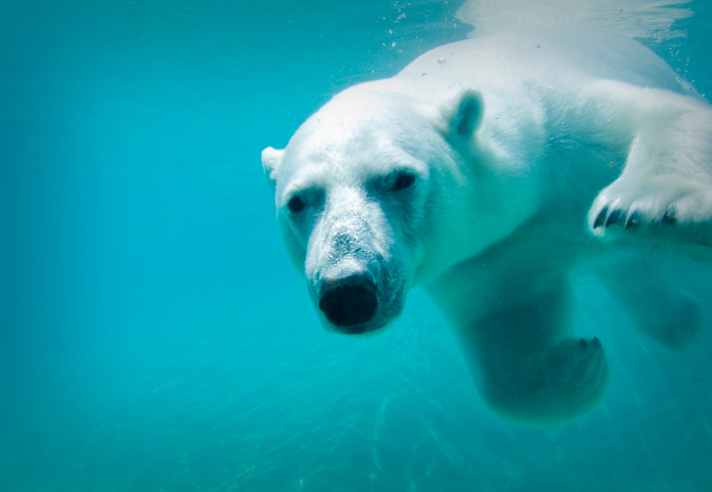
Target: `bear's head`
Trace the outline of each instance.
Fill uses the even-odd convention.
[[[274,189],[278,222],[291,259],[306,278],[309,292],[324,325],[329,329],[348,334],[362,334],[383,328],[402,312],[406,291],[471,254],[476,245],[463,225],[471,200],[470,193],[464,193],[470,179],[459,146],[469,146],[481,119],[483,106],[480,93],[468,90],[446,105],[430,110],[397,93],[369,90],[367,83],[342,92],[308,119],[296,132],[283,151],[267,147],[262,154],[263,167]]]

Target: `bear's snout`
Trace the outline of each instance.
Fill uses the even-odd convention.
[[[362,334],[370,329],[364,324],[371,320],[376,312],[378,306],[376,287],[372,280],[361,274],[355,274],[347,277],[328,281],[323,284],[318,305],[329,321],[336,326],[338,330],[346,334]]]

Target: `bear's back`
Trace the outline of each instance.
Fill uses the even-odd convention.
[[[469,39],[436,48],[420,56],[393,78],[402,82],[419,80],[419,84],[444,86],[454,90],[469,86],[500,93],[500,87],[513,83],[574,86],[594,80],[608,79],[620,81],[644,87],[653,87],[684,93],[683,87],[675,73],[653,52],[632,39],[608,31],[580,26],[574,29],[568,28],[542,31],[532,30],[516,31]]]

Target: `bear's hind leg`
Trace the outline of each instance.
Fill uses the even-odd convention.
[[[563,279],[556,287],[543,292],[538,289],[529,289],[528,296],[520,286],[516,289],[517,297],[501,305],[464,334],[462,340],[474,377],[483,398],[490,408],[509,420],[532,425],[555,425],[575,419],[593,408],[604,396],[608,381],[608,365],[602,345],[597,338],[587,340],[565,336],[571,321],[568,315],[569,297],[568,286]]]
[[[636,255],[610,265],[596,269],[596,276],[604,287],[629,316],[638,329],[652,339],[673,350],[682,350],[695,341],[701,333],[704,319],[699,304],[693,299],[675,288],[665,271],[663,260],[646,259],[640,255]]]

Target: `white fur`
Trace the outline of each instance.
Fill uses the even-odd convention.
[[[471,363],[472,374],[485,401],[498,413],[512,420],[545,425],[569,420],[591,409],[604,395],[608,374],[604,351],[597,339],[586,341],[571,337],[567,273],[587,261],[602,257],[623,259],[620,246],[663,244],[708,260],[712,243],[712,112],[706,103],[685,95],[673,72],[654,54],[633,41],[607,32],[579,29],[554,31],[526,31],[482,37],[440,47],[418,58],[394,78],[357,85],[338,95],[300,126],[284,151],[264,149],[263,166],[274,187],[277,216],[290,256],[304,276],[316,304],[324,283],[353,274],[364,275],[378,287],[378,311],[364,331],[379,330],[400,314],[407,290],[422,284],[451,321]],[[597,260],[599,276],[625,305],[644,332],[673,348],[682,348],[700,332],[699,309],[695,302],[671,289],[653,289],[639,283],[634,268],[605,267]],[[657,305],[683,311],[684,316],[649,316],[638,295],[620,288],[622,272],[635,292],[647,292]],[[414,184],[401,192],[392,185],[403,173],[415,176]],[[298,196],[300,205],[298,214],[290,211],[290,200]],[[326,328],[334,328],[317,309]]]

